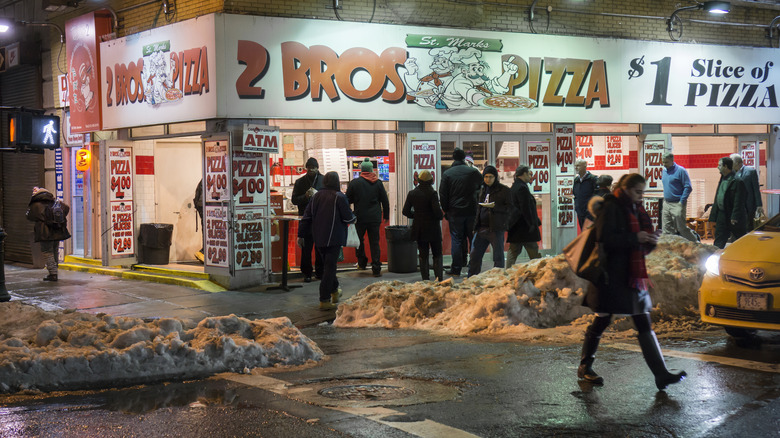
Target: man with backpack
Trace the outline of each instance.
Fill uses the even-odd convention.
[[[41,243],[41,249],[49,275],[43,278],[44,281],[58,281],[58,256],[59,242],[72,237],[67,229],[67,216],[70,210],[69,206],[60,200],[55,198],[53,194],[44,188],[34,187],[32,196],[26,214],[27,219],[34,222],[34,241]]]

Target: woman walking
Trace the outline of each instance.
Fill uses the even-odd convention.
[[[422,280],[426,281],[430,279],[429,252],[433,255],[433,272],[437,281],[442,281],[443,277],[442,237],[441,224],[443,213],[441,209],[437,192],[433,188],[433,177],[429,171],[425,170],[419,173],[417,187],[408,193],[402,212],[407,217],[413,219],[412,228],[412,237],[418,244],[419,261]]]
[[[658,238],[653,232],[651,220],[641,204],[646,181],[640,174],[635,173],[622,176],[614,192],[602,198],[594,198],[589,207],[596,218],[595,224],[598,240],[604,251],[605,276],[587,291],[583,304],[598,314],[586,331],[578,373],[579,378],[594,384],[603,384],[603,379],[593,371],[592,366],[601,336],[615,314],[630,314],[638,333],[638,339],[645,361],[654,375],[657,388],[662,391],[670,384],[678,383],[685,378],[686,372],[670,373],[667,369],[656,336],[651,327],[650,311],[653,306],[648,291],[649,283],[644,256],[655,248]]]

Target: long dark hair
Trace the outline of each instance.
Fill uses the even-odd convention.
[[[641,174],[637,173],[630,173],[622,176],[619,180],[617,186],[619,188],[625,190],[632,188],[640,184],[645,184],[646,180]]]

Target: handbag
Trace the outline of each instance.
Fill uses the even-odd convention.
[[[578,276],[595,284],[604,277],[605,281],[607,280],[603,251],[600,244],[597,239],[597,231],[594,226],[590,226],[583,231],[575,238],[563,249],[563,253],[573,272]]]
[[[358,248],[360,245],[360,240],[356,231],[355,224],[348,224],[347,232],[347,236],[346,247]]]

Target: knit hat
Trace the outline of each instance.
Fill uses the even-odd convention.
[[[41,187],[34,187],[33,190],[32,195],[34,196],[42,192],[47,192],[49,191],[45,188]]]
[[[493,166],[489,165],[485,167],[485,168],[483,171],[483,177],[488,174],[491,174],[498,178],[498,174],[497,169]]]
[[[470,165],[474,165],[474,161],[473,157],[469,156],[466,156],[465,159],[466,162],[472,164]]]
[[[306,162],[305,167],[307,168],[305,169],[319,168],[318,162],[315,157],[310,157]]]
[[[360,166],[361,172],[373,172],[373,165],[370,160],[370,158],[366,157]]]
[[[432,177],[431,173],[427,170],[424,170],[418,174],[418,180],[421,181],[431,181],[433,177]]]
[[[461,149],[457,148],[455,148],[452,156],[454,161],[462,161],[464,160],[466,156],[465,152]]]

